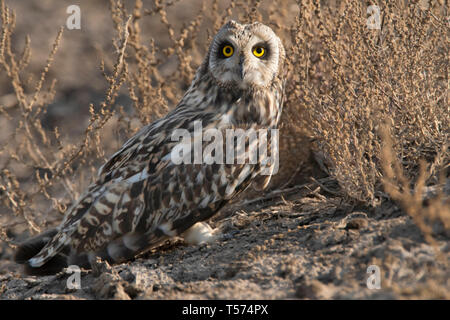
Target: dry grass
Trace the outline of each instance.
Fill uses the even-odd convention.
[[[393,200],[397,201],[400,205],[412,218],[414,222],[422,231],[427,242],[434,245],[437,244],[433,238],[433,231],[432,226],[436,223],[442,223],[445,229],[450,229],[450,199],[445,194],[448,190],[444,191],[447,187],[444,168],[439,171],[439,184],[432,187],[426,192],[426,182],[430,180],[433,174],[435,163],[439,163],[442,161],[441,157],[446,154],[447,145],[444,146],[440,154],[436,156],[434,164],[428,165],[425,160],[420,160],[420,171],[415,185],[409,180],[405,173],[401,160],[396,157],[393,150],[393,143],[388,125],[382,125],[380,132],[383,140],[383,144],[381,157],[383,174],[382,180],[386,191]],[[424,202],[431,197],[428,203]]]
[[[57,89],[55,80],[46,79],[64,32],[55,30],[55,42],[38,80],[33,82],[26,68],[31,55],[29,38],[25,39],[25,48],[21,54],[14,51],[11,41],[15,25],[15,16],[1,0],[0,76],[10,82],[17,102],[14,108],[0,107],[0,116],[14,124],[15,130],[0,144],[0,201],[35,233],[58,220],[70,204],[92,180],[99,165],[122,143],[143,125],[163,115],[175,104],[189,84],[213,34],[230,17],[245,22],[258,20],[268,24],[281,36],[287,48],[288,66],[287,97],[281,134],[281,163],[279,185],[286,185],[286,177],[302,169],[311,149],[318,160],[339,183],[345,197],[376,207],[385,199],[397,200],[429,236],[426,218],[438,216],[449,227],[449,204],[443,192],[426,207],[422,205],[421,191],[425,186],[444,184],[448,177],[450,156],[446,145],[449,139],[448,72],[448,43],[445,38],[449,31],[447,7],[442,2],[394,1],[387,4],[379,2],[382,20],[380,31],[367,28],[367,5],[359,1],[284,1],[278,4],[267,1],[201,1],[196,17],[181,25],[170,21],[168,11],[178,6],[180,1],[154,1],[153,6],[144,8],[142,1],[136,0],[133,7],[127,7],[120,1],[110,0],[110,10],[116,36],[113,40],[115,52],[104,57],[100,67],[106,81],[104,101],[90,107],[90,119],[82,135],[70,136],[61,128],[44,129],[42,118]],[[153,40],[146,42],[140,23],[145,19],[159,20],[162,29],[167,32],[164,46]],[[126,111],[115,102],[118,94],[125,91],[133,103],[132,111]],[[387,120],[390,127],[390,134],[380,134],[380,129]]]
[[[386,6],[380,3],[382,18],[381,30],[371,30],[366,27],[366,7],[359,1],[345,1],[338,7],[320,7],[318,2],[302,6],[302,15],[295,33],[296,53],[293,61],[297,69],[301,64],[292,83],[297,90],[291,89],[289,102],[300,101],[300,106],[296,106],[315,140],[316,151],[323,159],[331,174],[336,177],[347,194],[355,199],[376,205],[382,195],[380,158],[381,144],[378,128],[385,118],[390,118],[395,151],[399,155],[409,177],[416,178],[420,158],[432,163],[449,138],[449,109],[447,101],[447,88],[448,48],[444,39],[449,27],[444,23],[445,7],[437,4],[425,10],[413,2],[406,6],[398,0]],[[447,153],[442,159],[448,163],[449,158]]]

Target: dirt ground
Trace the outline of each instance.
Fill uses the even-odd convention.
[[[220,238],[212,244],[187,247],[181,240],[176,239],[127,263],[111,266],[101,262],[94,271],[81,270],[81,289],[71,289],[66,285],[74,273],[62,272],[53,276],[38,277],[22,276],[20,266],[12,262],[13,244],[0,240],[0,299],[450,299],[450,232],[439,226],[434,229],[435,246],[426,242],[420,230],[408,215],[390,201],[376,208],[353,204],[333,192],[338,189],[333,178],[323,177],[312,183],[307,174],[303,183],[282,191],[276,190],[266,194],[255,194],[226,206],[210,224],[220,230]],[[105,86],[98,65],[98,47],[105,51],[111,50],[112,29],[109,14],[103,7],[107,1],[79,1],[83,10],[83,31],[67,31],[49,76],[58,78],[58,89],[55,102],[47,112],[46,121],[60,125],[67,123],[65,130],[79,133],[84,130],[89,103],[101,99]],[[15,42],[22,43],[24,34],[31,34],[33,54],[30,66],[32,72],[39,74],[58,29],[67,16],[65,9],[70,1],[41,1],[6,1],[8,5],[17,10],[18,18]],[[0,225],[12,225],[6,231],[6,236],[17,244],[31,235],[22,224],[14,224],[21,219],[11,216],[4,206],[0,206]],[[0,103],[8,108],[12,90],[0,78]],[[368,272],[369,266],[377,266],[379,271],[380,288],[369,289],[368,281],[375,276]],[[2,135],[15,129],[5,120],[0,117]],[[185,21],[188,10],[181,10],[172,15],[181,21]],[[59,17],[54,19],[42,18],[50,16]],[[84,120],[70,121],[76,117]]]
[[[10,261],[12,250],[4,245],[1,254],[0,299],[246,299],[450,299],[450,277],[448,265],[450,257],[450,246],[449,235],[442,229],[435,249],[425,242],[420,231],[409,218],[394,205],[387,204],[375,210],[345,206],[341,199],[309,184],[296,187],[282,193],[275,192],[272,196],[228,206],[212,224],[223,232],[219,240],[209,245],[187,246],[180,240],[175,240],[128,263],[111,267],[101,262],[96,271],[81,271],[81,289],[68,289],[67,284],[72,272],[62,272],[54,276],[38,277],[21,277],[19,267]],[[370,265],[378,265],[380,272],[380,289],[369,289],[367,283],[370,275],[367,270]]]

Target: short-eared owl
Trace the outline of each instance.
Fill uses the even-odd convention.
[[[198,70],[189,88],[177,106],[164,117],[144,127],[130,139],[102,166],[96,179],[78,201],[70,208],[59,226],[27,241],[19,247],[16,253],[16,261],[25,265],[25,272],[29,274],[47,274],[54,273],[71,264],[87,267],[98,257],[112,263],[126,261],[174,236],[183,236],[188,243],[199,243],[212,237],[211,228],[203,222],[211,217],[237,194],[243,190],[255,179],[262,179],[257,183],[261,188],[267,185],[275,165],[274,161],[269,161],[258,153],[257,161],[237,161],[237,155],[234,162],[216,161],[219,150],[215,149],[205,158],[211,138],[212,129],[224,134],[237,129],[246,132],[253,130],[257,132],[276,129],[281,115],[283,101],[285,52],[281,41],[270,28],[260,23],[244,25],[231,20],[222,27],[212,41],[207,55]],[[193,144],[183,144],[190,160],[197,151],[195,147],[203,147],[200,160],[178,162],[173,160],[174,148],[180,147],[180,140],[174,139],[174,134],[179,129],[191,134]],[[245,135],[245,149],[248,155],[264,144],[259,134],[254,142],[250,135]],[[236,136],[217,145],[236,151]],[[270,145],[270,137],[265,137],[266,146]],[[194,133],[199,126],[201,135]],[[263,176],[262,170],[269,169]]]

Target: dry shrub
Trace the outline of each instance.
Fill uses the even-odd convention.
[[[101,139],[105,126],[115,114],[113,106],[119,90],[127,78],[124,58],[128,35],[125,28],[116,28],[119,32],[116,40],[117,56],[111,75],[107,75],[103,67],[103,72],[108,84],[104,100],[97,106],[91,105],[89,122],[83,135],[75,139],[76,143],[69,143],[61,138],[60,129],[56,127],[50,132],[44,129],[40,115],[44,114],[48,105],[53,99],[55,91],[55,79],[44,89],[46,77],[61,40],[63,29],[59,31],[48,59],[39,79],[33,89],[28,92],[26,88],[31,87],[23,80],[27,75],[25,69],[30,57],[29,39],[27,39],[24,52],[18,60],[11,46],[11,38],[15,25],[15,14],[0,0],[1,26],[0,67],[4,69],[12,84],[17,100],[18,111],[13,119],[4,107],[0,105],[0,112],[15,124],[16,128],[1,147],[1,160],[0,185],[1,199],[6,206],[27,222],[29,228],[35,232],[39,232],[43,224],[55,222],[49,218],[54,211],[63,214],[72,201],[76,199],[86,184],[86,173],[91,176],[100,159],[104,160],[105,153]]]
[[[441,162],[443,157],[446,153],[448,147],[446,144],[439,155],[436,156],[434,164],[428,165],[425,160],[420,161],[420,166],[419,175],[415,184],[412,183],[405,174],[405,169],[402,165],[402,162],[396,156],[393,150],[393,143],[390,130],[388,125],[382,125],[380,131],[383,142],[381,158],[383,174],[383,183],[386,191],[392,199],[398,202],[404,210],[410,215],[414,222],[421,230],[427,242],[434,245],[438,245],[433,237],[433,225],[441,223],[445,229],[450,230],[450,199],[446,197],[445,192],[450,192],[446,183],[445,171],[449,165],[439,171],[439,184],[429,188],[425,187],[426,182],[430,179],[434,172],[433,168],[435,164]]]
[[[141,0],[131,3],[110,0],[110,11],[116,36],[113,40],[115,54],[107,53],[100,66],[106,81],[105,97],[101,103],[90,105],[90,118],[82,135],[74,136],[60,128],[44,129],[40,115],[44,114],[55,93],[55,82],[45,79],[59,44],[62,31],[58,33],[47,63],[35,85],[30,85],[26,68],[30,55],[29,39],[22,54],[18,55],[11,46],[11,36],[14,30],[15,16],[1,0],[0,70],[11,82],[17,101],[17,109],[9,109],[0,105],[0,114],[15,126],[12,135],[0,145],[0,198],[5,207],[26,222],[33,232],[61,218],[53,212],[64,213],[72,201],[91,183],[100,164],[143,125],[165,114],[182,96],[207,50],[207,44],[215,32],[230,18],[243,22],[260,21],[271,26],[284,41],[287,51],[288,74],[285,110],[283,114],[280,136],[280,173],[275,177],[274,187],[286,185],[296,172],[304,170],[312,148],[316,158],[339,183],[346,196],[375,206],[383,196],[397,198],[389,190],[385,193],[382,186],[382,142],[379,132],[380,123],[389,117],[392,128],[392,147],[408,181],[415,181],[419,176],[419,160],[424,159],[429,165],[424,185],[438,183],[438,168],[448,169],[449,155],[444,147],[449,135],[449,110],[447,98],[448,43],[444,40],[448,30],[446,5],[438,2],[426,2],[424,6],[416,1],[379,3],[382,18],[381,31],[367,28],[367,6],[360,1],[282,1],[191,1],[199,10],[187,23],[171,20],[172,12],[182,5],[180,1],[155,1],[145,9]],[[144,19],[158,20],[166,41],[156,42],[150,30],[141,31],[141,24]],[[132,102],[131,111],[116,105],[116,98],[120,92],[128,94]]]
[[[449,139],[449,110],[447,99],[448,44],[444,39],[449,27],[445,22],[446,7],[433,1],[431,6],[423,7],[416,1],[407,2],[399,1],[378,4],[381,12],[381,30],[371,30],[366,25],[367,20],[366,7],[359,1],[344,1],[338,6],[321,7],[319,1],[302,1],[299,19],[294,34],[295,62],[301,61],[300,67],[294,75],[289,103],[297,102],[299,112],[304,118],[303,124],[308,127],[314,140],[316,155],[325,163],[331,175],[335,176],[348,195],[361,201],[375,205],[382,195],[380,156],[381,152],[381,140],[377,130],[386,117],[390,118],[393,131],[394,150],[399,154],[407,176],[412,179],[417,178],[419,160],[424,159],[431,163]],[[436,175],[432,175],[427,182],[436,182]],[[443,160],[448,163],[450,157],[446,154]]]

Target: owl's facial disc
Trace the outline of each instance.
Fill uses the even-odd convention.
[[[278,38],[269,27],[258,23],[247,25],[241,25],[235,22],[230,22],[221,29],[215,38],[211,47],[209,59],[209,69],[212,75],[220,85],[238,87],[243,89],[263,87],[269,86],[278,72],[280,52],[279,44],[281,43]]]

